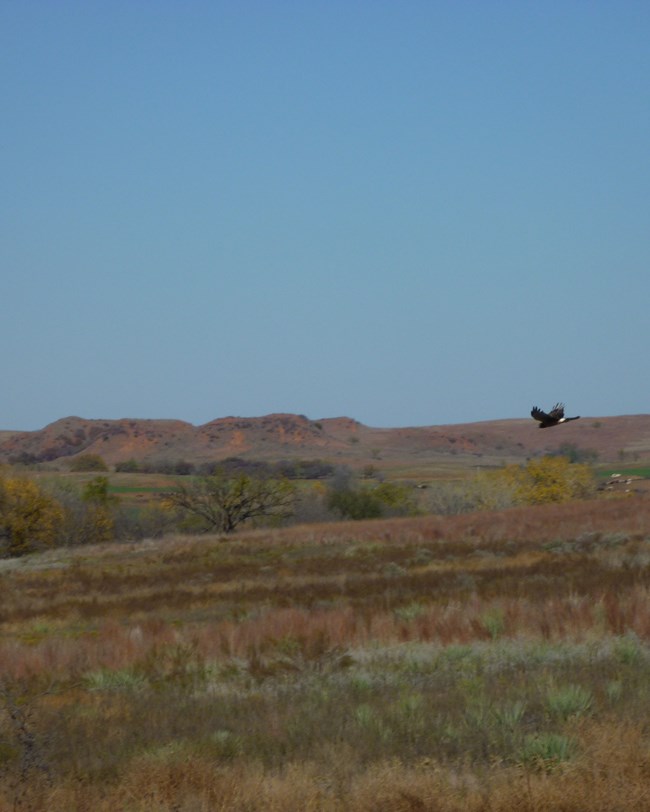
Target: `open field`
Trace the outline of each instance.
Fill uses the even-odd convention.
[[[231,538],[174,536],[151,542],[57,550],[0,563],[0,810],[208,812],[214,810],[340,811],[473,810],[650,810],[650,498],[631,496],[446,518],[430,517],[316,525],[241,533]]]

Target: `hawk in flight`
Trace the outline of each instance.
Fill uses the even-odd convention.
[[[535,406],[531,411],[531,415],[535,420],[539,421],[539,428],[543,428],[550,427],[573,420],[579,419],[579,416],[571,417],[564,417],[564,403],[558,403],[547,413]]]

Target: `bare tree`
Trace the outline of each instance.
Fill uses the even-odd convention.
[[[247,475],[239,475],[231,478],[218,473],[212,476],[196,478],[189,484],[182,483],[164,496],[165,503],[198,521],[199,526],[206,532],[215,531],[225,533],[230,533],[243,523],[251,519],[266,518],[284,519],[292,515],[294,505],[295,487],[286,480],[278,479],[255,478]]]

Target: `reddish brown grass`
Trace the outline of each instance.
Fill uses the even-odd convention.
[[[53,782],[35,769],[26,781],[19,781],[20,738],[0,706],[0,812],[14,808],[62,810],[345,810],[567,810],[650,810],[646,791],[650,769],[647,729],[634,711],[646,677],[643,641],[650,641],[650,500],[635,498],[512,510],[443,519],[434,517],[326,525],[245,533],[232,538],[174,538],[152,543],[54,551],[3,565],[0,575],[0,674],[9,694],[34,711],[29,728],[46,753]],[[551,729],[543,693],[556,684],[588,682],[597,711],[559,732],[579,738],[579,757],[547,773],[515,765],[519,741],[474,720],[526,694],[521,736]],[[601,661],[549,659],[532,686],[525,664],[500,664],[492,677],[472,654],[509,641],[531,645],[601,645]],[[433,647],[460,645],[469,661],[456,673],[432,670]],[[446,736],[435,756],[427,755],[437,745],[409,714],[409,702]],[[251,755],[227,739],[241,723]],[[384,666],[370,664],[373,651],[399,652]],[[340,680],[352,661],[360,673],[345,691]],[[411,659],[402,643],[424,645],[422,660]],[[621,641],[621,651],[602,655],[609,640]],[[426,691],[426,683],[443,692],[440,699]]]

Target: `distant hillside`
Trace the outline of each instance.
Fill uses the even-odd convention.
[[[450,461],[462,466],[491,464],[519,460],[558,449],[563,444],[582,453],[593,452],[602,461],[650,461],[650,415],[583,418],[579,421],[543,431],[530,418],[488,421],[464,424],[403,428],[372,428],[346,417],[312,420],[295,414],[272,414],[253,418],[224,417],[196,427],[184,421],[145,419],[95,420],[72,417],[61,419],[37,431],[23,432],[0,431],[0,462],[59,462],[83,454],[99,454],[109,465],[125,461],[151,462],[184,460],[194,463],[217,461],[233,456],[264,460],[316,458],[358,466],[375,462],[419,466]]]

